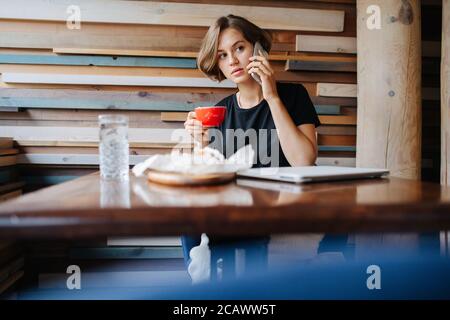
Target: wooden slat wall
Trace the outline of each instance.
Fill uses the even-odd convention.
[[[320,163],[346,165],[354,163],[356,132],[356,97],[351,93],[322,94],[321,87],[352,87],[356,84],[355,55],[341,52],[296,52],[296,39],[302,36],[356,38],[356,1],[301,1],[249,0],[243,7],[241,1],[207,0],[170,0],[165,3],[167,10],[160,20],[151,20],[140,8],[151,5],[150,1],[140,2],[121,1],[120,13],[114,8],[98,10],[100,1],[68,1],[89,8],[80,30],[67,29],[64,19],[57,15],[57,7],[49,7],[46,1],[23,0],[10,3],[0,18],[0,135],[15,137],[21,154],[18,159],[25,177],[31,182],[43,181],[56,182],[95,169],[96,142],[89,139],[95,136],[98,115],[104,113],[124,113],[130,117],[130,132],[140,132],[129,136],[132,144],[130,153],[136,157],[167,151],[175,144],[168,143],[167,134],[160,134],[160,129],[171,130],[182,128],[182,122],[187,112],[197,106],[213,104],[237,90],[231,85],[217,84],[207,79],[196,69],[195,60],[200,44],[210,22],[186,9],[181,14],[189,14],[192,19],[171,20],[170,14],[181,8],[202,7],[202,15],[211,10],[225,14],[232,10],[242,11],[252,21],[267,28],[273,35],[274,43],[270,58],[279,81],[301,83],[306,87],[315,105],[323,125],[319,127]],[[51,175],[52,170],[69,170],[73,166],[72,172],[56,173],[57,179]],[[62,168],[55,168],[59,160]],[[32,173],[40,169],[38,176]],[[291,17],[296,22],[290,25]]]

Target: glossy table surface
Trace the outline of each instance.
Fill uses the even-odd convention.
[[[437,231],[450,229],[450,188],[431,183],[395,178],[367,179],[297,185],[263,180],[239,179],[224,185],[197,187],[170,187],[147,182],[145,178],[130,177],[129,183],[106,182],[101,180],[99,174],[95,173],[64,183],[40,190],[0,204],[0,238],[84,238],[88,237],[145,235],[151,236],[207,233],[220,236],[247,236],[282,233],[325,232],[337,233],[346,232]]]

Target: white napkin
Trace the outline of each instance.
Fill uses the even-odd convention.
[[[174,172],[194,174],[222,173],[227,172],[235,172],[251,168],[253,164],[254,156],[254,152],[250,144],[243,147],[227,159],[218,151],[209,147],[203,148],[194,148],[193,153],[189,154],[183,153],[178,150],[173,150],[171,154],[161,155],[155,155],[150,157],[146,160],[134,166],[132,170],[135,176],[142,176],[147,169],[168,172]]]
[[[194,284],[200,283],[211,280],[210,279],[211,252],[208,245],[210,240],[204,232],[201,236],[201,242],[199,246],[196,246],[191,249],[189,255],[191,259],[188,268],[188,272],[191,277],[193,285]]]

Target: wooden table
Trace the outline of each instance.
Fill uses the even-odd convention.
[[[394,178],[371,179],[296,185],[257,180],[239,179],[227,185],[190,188],[168,187],[149,183],[144,179],[131,176],[129,184],[121,184],[101,181],[98,172],[64,183],[37,191],[9,201],[0,205],[0,237],[20,239],[51,238],[83,238],[109,236],[136,236],[140,235],[153,236],[207,233],[222,236],[258,235],[280,233],[324,232],[334,233],[347,232],[438,231],[450,229],[450,188],[430,183]]]

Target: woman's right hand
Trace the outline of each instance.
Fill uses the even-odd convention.
[[[196,119],[196,115],[194,111],[190,111],[188,115],[187,119],[184,123],[184,125],[185,129],[189,132],[194,139],[196,141],[200,142],[202,146],[203,146],[207,145],[208,139],[207,135],[207,131],[208,129],[203,127],[202,122]]]

